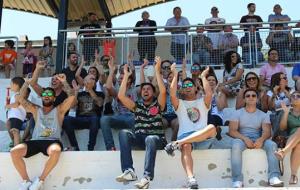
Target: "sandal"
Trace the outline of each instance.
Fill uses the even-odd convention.
[[[274,154],[279,161],[282,161],[283,160],[285,155],[283,154],[285,154],[283,150],[278,150],[280,151],[275,151]]]
[[[292,185],[299,183],[298,182],[298,177],[295,175],[291,175],[291,177],[289,181],[289,184]]]

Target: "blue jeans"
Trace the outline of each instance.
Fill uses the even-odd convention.
[[[100,121],[100,125],[102,130],[104,141],[106,148],[106,150],[112,150],[115,146],[111,128],[124,129],[129,129],[134,127],[135,122],[134,115],[132,114],[124,114],[120,115],[104,116],[101,117]]]
[[[165,139],[157,135],[153,135],[135,134],[128,130],[125,129],[121,130],[119,134],[120,150],[121,168],[123,172],[128,169],[132,169],[134,170],[133,166],[132,153],[132,146],[137,146],[141,148],[145,149],[144,173],[145,178],[146,177],[150,177],[151,181],[154,177],[154,171],[156,155],[156,151],[163,148],[164,147],[166,143]]]
[[[246,148],[246,144],[240,139],[233,139],[232,143],[231,158],[232,178],[233,181],[243,181],[243,176],[241,172],[242,168],[242,153]],[[264,142],[263,147],[263,148],[266,152],[268,163],[268,177],[269,179],[273,177],[279,177],[280,173],[278,161],[274,154],[274,153],[277,149],[277,147],[276,143],[269,139]],[[257,139],[252,139],[250,140],[254,141]]]
[[[75,129],[89,129],[89,137],[88,150],[94,150],[94,147],[96,143],[96,140],[99,128],[100,128],[99,117],[100,116],[93,116],[77,117],[65,116],[63,123],[63,128],[65,131],[67,135],[70,142],[71,146],[79,150],[79,148],[77,140],[75,134]]]

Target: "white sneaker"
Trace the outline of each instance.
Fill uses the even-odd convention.
[[[121,182],[133,181],[137,180],[137,176],[133,170],[134,169],[128,169],[124,171],[121,175],[116,177],[116,181]]]
[[[190,189],[198,189],[198,184],[196,179],[193,175],[193,177],[189,177],[187,183],[187,187]]]
[[[284,186],[284,182],[282,181],[277,177],[273,177],[269,179],[269,185],[273,187],[283,187]]]
[[[235,188],[242,188],[243,186],[243,182],[241,181],[236,181],[232,182],[232,187]]]
[[[43,183],[45,183],[38,178],[40,177],[36,177],[32,183],[32,184],[29,188],[29,190],[42,190],[43,188]]]
[[[24,180],[20,185],[20,186],[18,190],[28,190],[29,188],[32,184],[32,183],[33,182]]]
[[[149,188],[150,180],[149,178],[145,177],[144,177],[139,181],[141,182],[136,183],[135,186],[136,187],[139,189],[148,189]]]

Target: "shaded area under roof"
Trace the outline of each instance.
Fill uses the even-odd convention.
[[[136,10],[150,6],[171,1],[174,0],[69,0],[68,23],[69,26],[77,26],[81,25],[83,21],[86,21],[86,16],[88,12],[92,12],[96,13],[99,19],[111,20],[111,18]],[[60,0],[3,0],[3,8],[11,9],[16,10],[39,14],[55,18],[57,18],[59,10]]]

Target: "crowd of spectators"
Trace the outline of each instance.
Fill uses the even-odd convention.
[[[136,77],[136,69],[130,54],[126,64],[118,64],[111,51],[99,53],[97,49],[90,49],[90,43],[96,42],[85,39],[83,54],[80,59],[74,44],[68,44],[67,66],[59,73],[54,73],[51,78],[50,87],[41,87],[38,83],[39,77],[53,65],[52,57],[53,51],[51,37],[45,37],[43,46],[39,54],[40,60],[32,52],[32,41],[26,41],[23,56],[23,77],[16,77],[11,80],[11,88],[14,93],[5,106],[8,111],[6,126],[11,134],[12,144],[11,155],[13,163],[23,180],[19,189],[39,190],[52,169],[56,166],[62,151],[79,151],[80,147],[76,139],[75,129],[89,129],[89,138],[87,150],[93,151],[96,145],[98,131],[102,129],[103,139],[106,150],[114,152],[117,148],[112,133],[112,128],[119,129],[120,162],[122,174],[116,177],[117,182],[137,181],[137,175],[133,167],[132,150],[135,145],[145,150],[145,160],[143,176],[135,186],[139,188],[149,188],[151,182],[154,178],[156,151],[163,148],[170,155],[174,155],[176,149],[181,149],[181,162],[186,174],[188,188],[197,189],[198,185],[193,169],[192,149],[209,149],[225,137],[231,139],[230,144],[226,144],[218,148],[231,148],[232,186],[236,188],[243,188],[242,153],[245,149],[264,149],[267,156],[269,186],[281,187],[285,184],[280,178],[279,161],[282,161],[288,152],[292,152],[290,184],[298,184],[297,172],[300,164],[298,161],[300,125],[299,120],[300,90],[300,64],[295,64],[292,73],[295,87],[288,87],[287,72],[285,66],[280,64],[283,58],[279,47],[275,45],[269,50],[267,63],[261,67],[258,74],[251,71],[246,74],[242,62],[243,57],[236,51],[239,44],[238,37],[231,33],[232,27],[228,25],[220,27],[213,24],[225,23],[225,19],[218,18],[218,7],[211,8],[212,17],[206,20],[207,27],[199,26],[197,32],[198,45],[191,48],[199,54],[194,55],[190,73],[187,69],[185,54],[188,45],[185,40],[189,23],[187,19],[181,15],[181,8],[176,6],[173,10],[174,17],[168,20],[166,30],[174,34],[171,44],[171,54],[182,63],[181,70],[177,72],[176,63],[155,56],[156,40],[151,35],[155,30],[136,29],[141,38],[138,43],[142,46],[147,42],[153,42],[150,49],[139,49],[139,53],[145,55],[139,59],[143,62],[140,71],[139,86]],[[242,28],[252,31],[243,37],[240,43],[243,48],[243,54],[258,51],[262,42],[258,41],[247,50],[247,45],[260,26],[245,23],[262,22],[261,18],[255,14],[255,4],[251,3],[247,6],[249,13],[241,18]],[[41,175],[33,180],[28,176],[24,159],[32,156],[40,152],[49,157]],[[212,67],[203,67],[202,63],[211,58],[210,54],[218,52],[224,65],[223,78],[218,79]],[[14,45],[13,41],[6,41],[6,52],[1,51],[3,67],[7,71],[13,68],[17,53],[12,50]],[[136,27],[156,26],[155,21],[149,20],[149,12],[143,12],[141,20]],[[224,109],[228,107],[228,98],[236,98],[235,108],[230,118],[224,118]],[[89,23],[81,29],[102,27],[96,23],[95,13],[89,13]],[[27,100],[31,92],[29,87],[41,98],[42,104],[38,105]],[[218,40],[223,44],[216,45],[209,35],[202,35],[205,29],[214,35],[218,33]],[[71,147],[63,147],[61,140],[62,130],[67,136]],[[20,141],[20,131],[25,127],[34,130]],[[146,77],[145,70],[153,59],[154,73]],[[172,128],[172,139],[167,139],[165,135],[166,128]],[[287,19],[278,16],[276,4],[274,8],[275,15],[268,19]],[[229,134],[224,134],[220,128],[224,125],[229,125]],[[272,44],[276,36],[271,33],[267,43]],[[288,39],[290,34],[282,31],[280,35]],[[91,36],[96,35],[82,30],[81,34]],[[286,145],[282,145],[277,139],[282,136]],[[89,51],[93,51],[93,56],[85,56]],[[88,61],[89,68],[83,68]],[[280,27],[275,23],[274,29]],[[174,26],[184,26],[181,28],[174,28]],[[223,34],[223,30],[228,32]],[[282,135],[283,130],[286,134]]]

